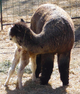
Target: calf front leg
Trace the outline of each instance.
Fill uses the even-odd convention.
[[[7,86],[11,77],[15,70],[15,68],[19,61],[20,57],[21,48],[17,48],[15,51],[14,57],[12,61],[12,64],[8,72],[8,76],[6,81],[4,85]]]
[[[17,86],[17,88],[21,89],[22,87],[22,78],[25,66],[29,63],[29,53],[27,51],[23,50],[22,49],[21,58],[21,62],[20,67],[18,71]]]

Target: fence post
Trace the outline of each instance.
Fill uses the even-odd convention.
[[[1,30],[3,30],[3,26],[2,17],[2,0],[0,0],[0,7],[1,19]]]

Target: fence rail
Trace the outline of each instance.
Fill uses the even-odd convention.
[[[2,0],[0,0],[0,7],[1,19],[1,31],[3,28],[2,17]]]
[[[1,29],[3,29],[3,26],[8,25],[10,25],[19,20],[22,18],[28,22],[30,22],[31,17],[32,15],[39,5],[46,3],[53,3],[58,5],[68,12],[69,15],[74,19],[79,19],[80,17],[80,12],[79,14],[80,10],[80,0],[0,0],[0,5],[1,19]]]

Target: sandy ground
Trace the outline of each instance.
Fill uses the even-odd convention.
[[[8,65],[4,66],[6,62],[10,62],[10,64],[13,57],[15,49],[15,45],[8,39],[8,30],[10,26],[4,26],[4,30],[0,32],[0,65],[1,63],[0,68],[0,94],[80,94],[80,19],[76,19],[78,20],[73,20],[75,25],[75,41],[74,46],[72,50],[71,57],[70,68],[70,72],[69,76],[70,75],[69,79],[70,83],[69,86],[65,87],[62,87],[62,82],[60,80],[60,75],[59,75],[57,63],[56,56],[55,57],[55,62],[53,72],[51,76],[51,79],[49,81],[49,85],[41,85],[39,84],[39,80],[35,81],[37,82],[32,82],[31,77],[31,73],[27,73],[25,72],[23,76],[23,81],[22,79],[23,86],[22,90],[20,90],[16,89],[16,82],[17,76],[17,72],[15,72],[11,79],[9,84],[7,88],[5,86],[4,88],[4,83],[7,77],[9,67]],[[30,18],[30,14],[25,20],[28,18],[29,20]],[[21,16],[21,18],[24,18],[24,16]],[[62,0],[61,1],[60,5],[61,3],[62,5]],[[75,0],[72,0],[72,2],[75,1]],[[70,4],[67,1],[68,5]],[[4,22],[7,22],[5,19]],[[32,0],[28,1],[31,2],[31,1]],[[74,9],[73,10],[75,13]],[[10,23],[10,18],[9,21]],[[6,0],[4,0],[2,0],[4,1]],[[17,0],[13,0],[15,1]],[[10,0],[7,0],[8,1]],[[80,0],[77,0],[78,1]],[[65,3],[66,5],[66,2]]]

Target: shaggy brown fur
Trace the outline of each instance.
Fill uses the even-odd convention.
[[[64,11],[62,10],[58,7],[58,10],[56,5],[54,5],[54,7],[50,5],[45,6],[47,5],[46,4],[41,6],[37,9],[37,10],[33,15],[31,21],[31,28],[35,33],[39,34],[42,30],[43,29],[45,24],[50,20],[54,19],[54,21],[55,21],[57,17],[56,16],[60,16],[58,17],[66,19],[65,18],[68,20],[69,24],[72,24],[71,26],[73,30],[74,28],[74,26],[70,18],[67,14],[66,16],[66,13],[62,12]],[[42,76],[41,74],[41,84],[47,84],[49,79],[50,79],[51,73],[52,73],[53,65],[53,61],[54,61],[52,56],[54,55],[50,54],[44,54],[46,55],[42,55],[38,56],[37,60],[37,64],[36,77],[38,77],[40,70],[40,60],[41,62],[41,67],[42,67],[41,72]],[[68,70],[68,67],[65,68],[66,62],[64,66],[65,67],[61,66],[64,64],[60,65],[59,63],[59,68],[60,66],[59,70],[61,75],[63,74],[63,76],[61,76],[61,79],[63,83],[63,85],[67,85],[68,83],[68,76],[69,74],[61,72],[61,70],[66,71],[64,70]],[[60,28],[62,29],[59,31],[63,30],[63,27],[66,29],[67,27],[65,23],[65,27],[63,26],[64,27],[60,26],[60,22],[58,22],[59,26],[60,27],[57,26],[58,27],[56,31],[59,29]],[[48,28],[52,30],[50,27]],[[55,16],[54,18],[51,17]],[[58,15],[59,12],[60,15]],[[59,11],[60,9],[60,12],[57,11]],[[65,79],[66,76],[66,81]],[[54,14],[53,12],[54,10]],[[58,32],[54,32],[56,33]],[[64,75],[64,79],[63,77]]]
[[[34,29],[33,31],[28,27],[27,27],[25,23],[21,22],[15,24],[11,29],[10,34],[9,32],[10,39],[19,45],[23,47],[22,48],[28,52],[28,57],[30,54],[31,59],[33,63],[32,67],[33,77],[32,75],[34,81],[36,78],[35,79],[36,62],[36,56],[39,54],[45,54],[49,53],[54,55],[55,54],[57,53],[58,55],[58,64],[61,77],[62,82],[63,80],[63,85],[67,85],[68,83],[69,69],[70,55],[71,51],[74,41],[74,35],[73,33],[74,29],[74,25],[70,17],[64,10],[57,6],[52,4],[44,4],[39,7],[33,16],[33,21],[31,22],[36,22],[30,27]],[[18,79],[18,80],[18,84],[20,82],[21,80],[22,79]],[[19,74],[21,72],[20,70]],[[20,84],[19,88],[21,86]],[[20,69],[22,70],[21,67]],[[19,78],[19,76],[17,77]],[[40,32],[42,33],[39,33]]]

